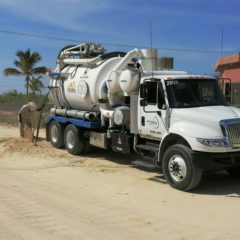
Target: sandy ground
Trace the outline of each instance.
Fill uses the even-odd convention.
[[[98,150],[83,156],[71,156],[64,150],[53,149],[50,144],[42,139],[36,147],[30,142],[18,138],[18,129],[4,126],[0,126],[0,240],[32,240],[49,239],[66,240],[74,239],[79,240],[124,239],[128,240],[141,239],[147,240],[152,239],[211,239],[215,240],[222,239],[240,239],[240,181],[230,179],[227,174],[223,173],[205,175],[201,184],[195,192],[185,193],[174,189],[166,184],[162,175],[157,171],[148,171],[134,167],[130,163],[132,157],[125,157],[121,155]],[[45,136],[42,130],[41,136]]]

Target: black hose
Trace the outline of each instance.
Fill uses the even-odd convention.
[[[49,93],[50,93],[50,88],[48,92],[46,95],[43,103],[41,107],[36,110],[40,111],[40,114],[38,123],[36,137],[34,137],[34,145],[37,145],[37,141],[39,136],[39,131],[42,117],[42,113],[47,101]]]
[[[64,47],[60,50],[60,51],[57,58],[59,58],[62,52],[63,51],[69,48],[72,48],[78,45],[68,45]]]
[[[104,60],[115,57],[123,57],[127,54],[124,52],[111,52],[109,53],[108,53],[101,55],[101,60]]]

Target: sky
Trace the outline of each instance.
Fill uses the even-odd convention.
[[[88,41],[93,42],[100,42],[109,51],[129,51],[135,47],[151,47],[150,26],[151,21],[152,43],[153,47],[158,48],[159,57],[174,57],[174,70],[184,70],[190,73],[213,75],[215,62],[222,55],[230,55],[240,51],[240,18],[239,13],[240,1],[236,0],[136,0],[40,0],[0,0],[0,93],[16,90],[20,92],[24,92],[24,77],[4,77],[3,70],[8,67],[13,67],[13,63],[16,58],[16,50],[26,51],[28,48],[41,54],[43,60],[37,65],[54,68],[57,56],[61,48],[67,45],[78,44]],[[15,34],[13,32],[42,36],[55,37],[55,39],[33,37]],[[46,76],[44,82],[47,87],[48,80]]]

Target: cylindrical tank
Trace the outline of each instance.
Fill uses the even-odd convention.
[[[70,50],[61,54],[57,61],[57,66],[50,80],[50,97],[56,108],[62,108],[93,112],[98,112],[101,110],[106,109],[111,110],[117,106],[121,106],[125,105],[124,96],[130,96],[138,93],[140,77],[140,70],[148,72],[156,69],[157,65],[157,49],[144,49],[140,51],[138,49],[134,49],[126,54],[120,52],[116,52],[89,57],[76,57],[79,55],[69,55]],[[138,69],[136,61],[142,66]]]
[[[56,107],[63,108],[80,110],[91,111],[99,111],[99,106],[95,104],[99,102],[99,98],[107,98],[107,88],[105,83],[108,79],[109,75],[114,67],[121,61],[122,57],[114,57],[98,63],[93,67],[92,65],[88,66],[84,65],[79,66],[77,65],[67,65],[59,72],[59,76],[52,77],[50,80],[50,98]],[[58,71],[58,69],[55,70]]]
[[[140,76],[138,71],[135,71],[127,69],[127,70],[122,71],[120,78],[120,84],[121,90],[125,93],[129,95],[134,94],[136,94],[138,92],[140,81]]]

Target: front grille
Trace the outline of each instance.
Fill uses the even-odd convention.
[[[230,119],[228,120],[224,120],[220,121],[220,125],[222,129],[224,136],[228,138],[229,144],[230,142],[231,147],[235,148],[240,147],[240,119]]]

